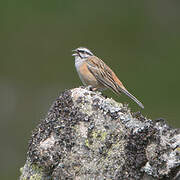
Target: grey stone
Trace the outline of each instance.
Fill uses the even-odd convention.
[[[26,179],[42,179],[46,180],[50,179],[59,180],[69,179],[86,180],[118,179],[123,180],[174,179],[178,180],[180,169],[180,130],[171,128],[166,124],[164,120],[153,120],[145,118],[141,113],[132,113],[128,107],[111,99],[103,97],[100,92],[93,92],[86,88],[81,87],[63,92],[53,103],[45,119],[41,121],[32,134],[29,144],[29,149],[27,155],[27,160],[23,168],[21,168],[21,180]]]

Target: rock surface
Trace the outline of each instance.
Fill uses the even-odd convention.
[[[53,103],[45,119],[41,121],[32,134],[29,144],[29,149],[27,155],[27,160],[23,168],[21,168],[21,180],[28,179],[41,179],[46,180],[50,179],[57,180],[71,179],[82,180],[97,179],[95,180],[109,179],[132,180],[169,179],[180,180],[180,130],[171,128],[162,120],[153,120],[145,118],[139,113],[132,113],[128,107],[116,102],[112,99],[103,97],[99,92],[93,92],[86,88],[81,87],[63,92]]]

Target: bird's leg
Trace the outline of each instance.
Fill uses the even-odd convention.
[[[97,88],[95,88],[91,86],[90,89],[92,91],[97,91]]]
[[[93,87],[90,85],[86,87],[88,88],[87,89],[91,91],[95,91]]]

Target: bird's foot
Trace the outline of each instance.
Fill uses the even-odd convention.
[[[96,88],[94,88],[90,85],[85,87],[88,89],[86,90],[92,91],[96,91]]]

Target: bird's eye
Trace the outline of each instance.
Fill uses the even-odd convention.
[[[85,53],[85,51],[81,50],[78,51],[81,53]]]

